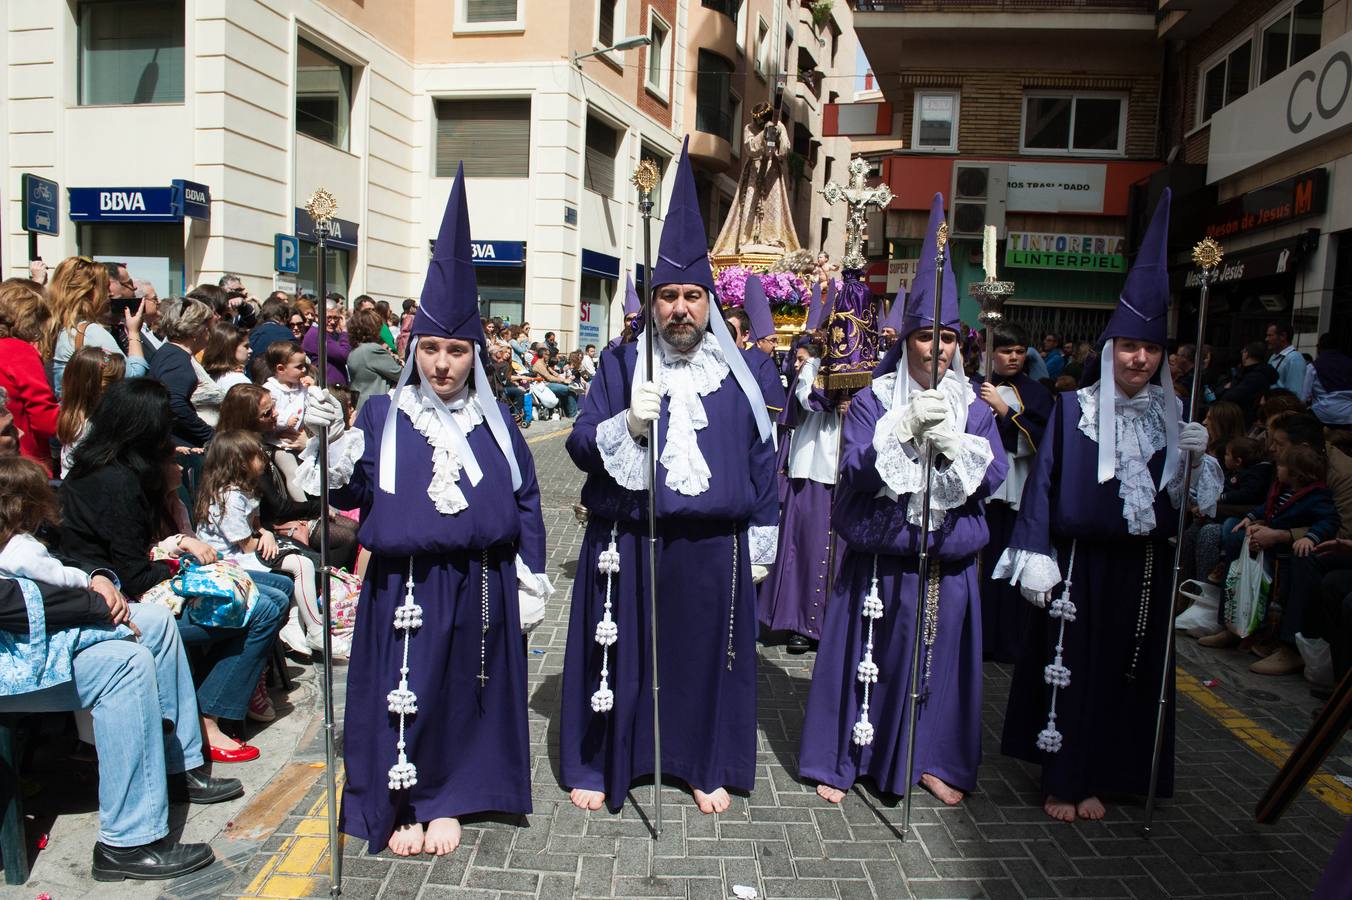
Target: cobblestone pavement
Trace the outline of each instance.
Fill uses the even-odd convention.
[[[1201,649],[1186,639],[1181,647],[1177,797],[1160,805],[1153,840],[1139,838],[1140,805],[1111,806],[1106,821],[1054,825],[1042,814],[1032,769],[998,755],[998,736],[1011,672],[993,663],[986,668],[984,759],[978,790],[958,808],[945,808],[923,791],[915,795],[914,838],[900,841],[901,806],[861,788],[849,793],[840,807],[828,807],[795,778],[797,745],[813,656],[788,656],[781,647],[761,647],[757,789],[718,818],[699,814],[685,791],[666,787],[667,829],[654,845],[645,824],[652,788],[636,786],[620,815],[579,812],[569,804],[556,776],[557,717],[570,581],[583,530],[573,517],[580,477],[567,458],[561,437],[542,426],[531,431],[550,537],[550,569],[561,592],[530,641],[530,709],[535,811],[524,821],[490,817],[467,820],[462,849],[442,859],[370,856],[359,840],[345,844],[343,897],[431,900],[517,898],[731,898],[737,885],[753,888],[761,898],[1046,897],[1308,897],[1352,808],[1352,791],[1341,777],[1352,773],[1352,746],[1346,740],[1316,783],[1274,828],[1254,825],[1251,811],[1279,761],[1308,725],[1314,704],[1300,678],[1267,679],[1247,673],[1248,658]],[[174,885],[174,895],[321,897],[328,893],[322,782],[316,780],[286,818],[248,854],[224,837],[216,846],[236,863],[212,878],[211,891]],[[317,739],[300,748],[299,764],[322,758]]]

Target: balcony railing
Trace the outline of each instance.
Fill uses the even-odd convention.
[[[850,4],[856,13],[913,12],[935,13],[958,12],[1127,12],[1154,13],[1158,7],[1158,0],[850,0]]]

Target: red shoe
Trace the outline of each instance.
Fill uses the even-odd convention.
[[[250,761],[256,759],[260,756],[260,750],[256,747],[242,742],[238,749],[228,749],[212,746],[208,749],[210,758],[213,762],[226,763],[234,763]]]

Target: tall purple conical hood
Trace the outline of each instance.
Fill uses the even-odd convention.
[[[714,280],[708,257],[708,239],[699,206],[694,178],[688,155],[688,136],[682,149],[673,182],[669,204],[664,222],[650,289],[669,284],[695,284],[705,287],[713,297],[716,293]]]
[[[451,190],[410,333],[414,336],[422,335],[476,341],[481,347],[485,342],[479,312],[477,282],[472,260],[470,230],[462,162]]]
[[[1099,338],[1099,345],[1109,338],[1128,338],[1164,346],[1167,341],[1167,315],[1170,297],[1168,269],[1168,238],[1171,196],[1171,190],[1166,187],[1158,201],[1149,226],[1141,242],[1137,256],[1129,271],[1117,307]]]
[[[750,318],[750,329],[752,340],[755,341],[774,336],[775,332],[773,317],[761,278],[754,273],[746,277],[743,308]]]
[[[903,339],[917,330],[933,326],[935,277],[934,264],[937,253],[936,231],[944,221],[944,199],[942,193],[936,193],[933,199],[915,276],[905,302],[901,326],[898,330],[898,337]],[[945,256],[942,284],[942,301],[940,306],[941,326],[957,330],[960,324],[958,293],[950,262],[951,249]]]
[[[626,317],[640,313],[642,308],[642,304],[636,289],[632,274],[627,275],[626,291],[623,310],[624,317]]]
[[[805,326],[805,330],[810,332],[820,327],[826,305],[823,301],[821,283],[814,278],[810,292],[808,310]]]
[[[907,290],[902,288],[892,302],[880,325],[886,327],[890,327],[899,334],[904,326],[904,319],[907,306]]]
[[[937,230],[944,221],[944,199],[941,193],[936,193],[932,202],[930,215],[921,249],[916,272],[907,296],[895,300],[887,318],[889,323],[896,323],[897,341],[887,352],[874,370],[875,375],[882,375],[896,370],[908,336],[917,330],[933,327],[935,276],[934,264],[937,253]],[[941,327],[957,331],[961,325],[957,288],[950,264],[950,254],[945,253],[940,312]]]

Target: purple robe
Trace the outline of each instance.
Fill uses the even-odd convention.
[[[1057,691],[1056,724],[1064,739],[1058,753],[1038,750],[1037,737],[1047,723],[1051,692],[1042,671],[1053,659],[1059,624],[1045,609],[1034,608],[1013,678],[1002,740],[1002,753],[1042,765],[1043,793],[1071,803],[1106,794],[1144,794],[1148,789],[1165,641],[1165,628],[1171,626],[1172,600],[1169,595],[1173,554],[1169,542],[1177,527],[1177,512],[1165,490],[1154,496],[1155,531],[1147,536],[1130,535],[1116,477],[1100,485],[1097,480],[1098,444],[1078,429],[1082,409],[1077,392],[1059,393],[1024,491],[1009,547],[1050,555],[1054,546],[1062,573],[1066,571],[1072,540],[1076,541],[1072,594],[1076,618],[1065,626],[1063,663],[1070,671],[1070,685]],[[1158,796],[1171,797],[1174,771],[1174,679],[1171,665]],[[1152,478],[1158,485],[1166,453],[1161,448],[1148,463]],[[1144,637],[1138,644],[1136,634],[1143,593],[1148,597]],[[1144,577],[1149,554],[1152,576],[1148,585]]]
[[[722,787],[748,791],[754,786],[756,755],[756,604],[747,527],[776,523],[774,449],[770,440],[761,442],[748,400],[730,373],[717,389],[700,398],[710,423],[695,436],[711,472],[709,488],[698,496],[685,496],[666,487],[666,467],[658,464],[658,600],[663,772],[706,792]],[[604,354],[566,445],[573,460],[586,474],[581,500],[590,512],[574,585],[563,673],[560,752],[562,781],[567,788],[604,791],[611,811],[619,810],[632,783],[654,771],[647,563],[646,492],[621,488],[606,470],[597,443],[597,426],[627,410],[639,344],[626,344]],[[609,651],[609,683],[615,697],[611,711],[594,712],[590,700],[599,683],[603,651],[593,638],[603,613],[607,579],[597,569],[598,556],[609,544],[613,525],[621,563],[610,592],[619,636]],[[668,432],[669,399],[664,397],[658,425],[660,442]],[[743,351],[754,376],[757,356],[768,359],[761,351]]]
[[[519,554],[533,573],[545,572],[545,535],[533,459],[510,415],[504,414],[523,481],[513,500],[510,470],[486,425],[480,424],[466,436],[484,475],[474,486],[462,470],[458,484],[470,506],[451,516],[438,512],[426,491],[432,477],[432,448],[403,413],[397,414],[398,492],[390,495],[377,488],[381,434],[390,398],[377,395],[362,406],[355,426],[364,433],[365,449],[347,486],[332,493],[336,508],[361,508],[360,541],[371,553],[361,595],[349,665],[343,745],[346,776],[339,828],[368,841],[372,852],[383,850],[397,825],[486,811],[522,814],[531,811],[530,764],[525,647],[521,634],[515,558]],[[409,790],[389,791],[388,771],[397,759],[398,717],[388,711],[387,693],[398,685],[404,638],[392,625],[395,608],[403,603],[410,559],[423,622],[409,641],[409,688],[417,695],[419,712],[406,718],[407,757],[417,768],[417,783]],[[479,685],[484,575],[488,583],[488,628],[484,650],[488,682]]]
[[[1021,594],[1017,587],[992,577],[996,563],[1008,545],[1018,512],[1004,500],[992,499],[987,503],[986,518],[990,533],[990,541],[982,554],[981,574],[983,649],[984,656],[1006,663],[1014,663],[1024,642],[1024,635],[1033,607]],[[1021,435],[1036,450],[1042,439],[1053,404],[1053,394],[1042,385],[1020,372],[1010,379],[998,375],[993,382],[998,386],[1008,385],[1014,389],[1023,409],[1006,417],[995,416],[1002,444],[1013,465],[1013,458]]]
[[[775,357],[754,347],[743,352],[751,372],[761,389],[772,423],[782,415],[786,405],[786,395],[784,386]]]
[[[770,631],[788,631],[816,640],[820,638],[827,598],[830,543],[832,486],[807,478],[789,478],[787,470],[793,428],[797,427],[805,414],[795,396],[799,375],[795,371],[779,423],[788,428],[781,433],[780,458],[777,469],[780,505],[780,524],[775,565],[757,593],[759,621]],[[813,413],[823,413],[833,409],[823,391],[815,387],[808,396]],[[836,572],[838,576],[845,551],[843,544],[836,547]]]
[[[942,525],[930,534],[930,565],[940,569],[938,619],[931,673],[922,688],[913,770],[904,772],[913,633],[919,585],[918,556],[920,529],[907,520],[905,496],[897,500],[878,495],[883,486],[873,445],[874,427],[885,410],[872,389],[856,394],[845,417],[843,459],[832,521],[849,547],[826,616],[808,698],[800,755],[800,777],[845,789],[866,775],[884,792],[901,795],[927,771],[963,792],[974,788],[980,759],[982,671],[977,555],[988,539],[983,499],[1004,481],[1007,463],[990,408],[978,398],[969,405],[966,432],[989,440],[993,455],[979,488],[962,506],[949,510]],[[867,747],[853,744],[852,729],[858,717],[863,692],[855,671],[862,657],[866,625],[861,606],[869,589],[875,558],[884,616],[875,622],[873,657],[879,668],[878,682],[870,687],[870,708],[875,737]]]

